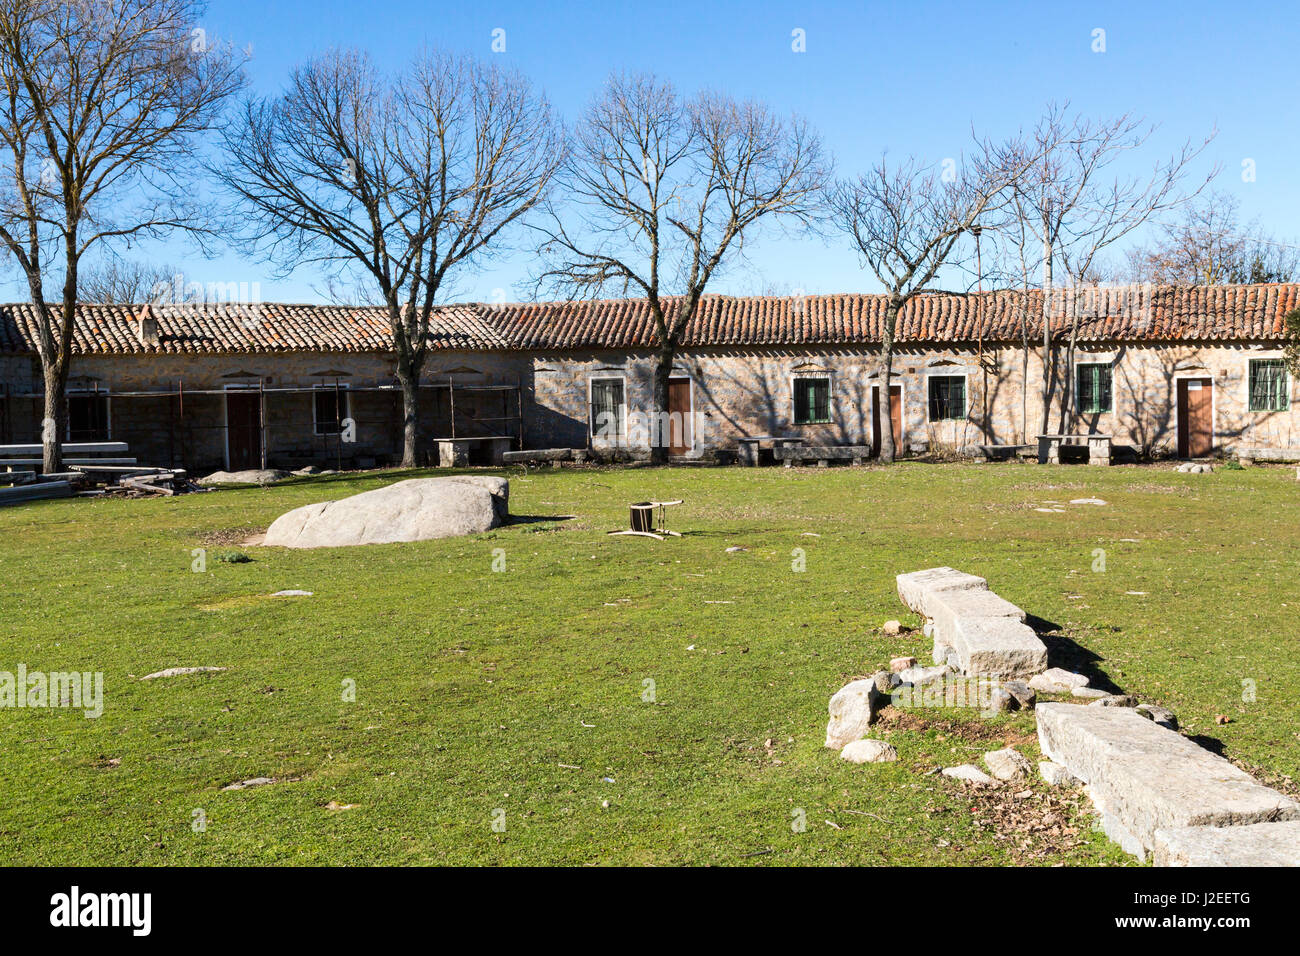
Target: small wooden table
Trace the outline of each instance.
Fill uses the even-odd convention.
[[[1094,434],[1069,434],[1065,435],[1037,435],[1039,464],[1045,463],[1060,464],[1060,447],[1087,447],[1089,465],[1107,466],[1111,465],[1112,437],[1108,435]]]

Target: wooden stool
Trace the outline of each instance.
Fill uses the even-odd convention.
[[[681,537],[680,533],[668,530],[666,526],[666,507],[683,504],[682,500],[654,501],[634,503],[630,506],[630,529],[610,532],[611,535],[629,535],[650,537],[662,541],[667,536]]]

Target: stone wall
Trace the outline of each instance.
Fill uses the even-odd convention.
[[[679,354],[673,374],[691,379],[697,431],[693,456],[735,446],[741,436],[798,435],[812,443],[872,444],[871,393],[880,380],[880,356],[876,348],[822,348],[818,349],[694,349]],[[1071,416],[1063,411],[1062,363],[1054,369],[1048,432],[1095,432],[1114,436],[1116,444],[1142,454],[1175,454],[1177,446],[1176,382],[1182,377],[1212,379],[1215,450],[1227,454],[1245,446],[1300,447],[1300,411],[1248,412],[1248,360],[1281,357],[1281,352],[1268,345],[1242,343],[1230,345],[1116,345],[1078,349],[1075,361],[1112,365],[1113,397],[1111,412]],[[1018,444],[1041,432],[1043,369],[1037,351],[1027,358],[1017,346],[959,346],[931,349],[908,345],[895,350],[892,382],[902,387],[904,448],[959,453],[980,444]],[[623,378],[628,412],[651,410],[654,360],[652,353],[604,351],[533,353],[527,438],[530,447],[584,447],[588,441],[588,392],[592,378]],[[830,424],[794,425],[793,380],[801,375],[827,375],[831,378]],[[928,380],[935,375],[964,375],[967,385],[967,417],[960,421],[929,421]],[[625,449],[636,456],[648,453],[648,444],[633,443]]]

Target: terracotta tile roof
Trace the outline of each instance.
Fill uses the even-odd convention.
[[[73,350],[83,353],[255,353],[301,351],[334,352],[388,351],[388,326],[382,309],[373,307],[263,304],[214,308],[152,307],[161,336],[158,346],[143,346],[135,336],[138,307],[82,305]],[[1272,285],[1103,289],[1084,298],[1080,312],[1080,341],[1271,341],[1284,337],[1283,315],[1300,305],[1300,283]],[[429,343],[434,350],[646,348],[654,345],[653,322],[645,299],[495,305],[463,304],[438,309]],[[773,346],[862,344],[879,342],[887,301],[880,295],[846,294],[802,297],[706,297],[684,336],[685,346]],[[1042,294],[1002,291],[973,295],[921,295],[908,304],[899,320],[899,342],[1019,342],[1024,320],[1031,338],[1041,338]],[[31,306],[0,306],[0,352],[33,352],[35,339]],[[1064,333],[1069,327],[1064,300],[1053,311],[1052,327]],[[666,300],[671,315],[681,300]]]
[[[1283,315],[1300,305],[1300,284],[1182,288],[1107,288],[1080,298],[1080,341],[1190,341],[1279,339],[1283,334]],[[882,295],[846,294],[802,297],[705,297],[682,339],[686,346],[836,345],[880,341],[887,303]],[[645,348],[655,344],[653,320],[646,300],[603,300],[580,303],[528,303],[493,307],[497,325],[513,347],[530,349]],[[897,338],[901,342],[1019,341],[1024,317],[1031,337],[1041,338],[1042,293],[1001,291],[974,295],[923,295],[913,299],[900,316]],[[1070,321],[1063,315],[1068,304],[1063,298],[1054,311],[1053,328],[1068,332]],[[670,300],[667,311],[671,317],[681,300]]]
[[[74,352],[84,354],[158,353],[256,353],[306,351],[339,353],[389,351],[390,335],[385,311],[380,307],[265,304],[200,307],[149,306],[150,314],[158,320],[159,344],[146,346],[138,340],[136,329],[141,306],[81,305],[74,333]],[[507,342],[474,306],[447,306],[436,310],[430,333],[430,347],[443,350],[502,348]],[[33,308],[30,304],[0,305],[0,352],[34,352],[37,339]]]

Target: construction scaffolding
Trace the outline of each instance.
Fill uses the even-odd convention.
[[[256,431],[260,467],[265,469],[272,454],[270,436],[287,432],[298,442],[310,437],[311,458],[332,462],[342,471],[349,434],[355,435],[365,426],[396,430],[398,450],[401,446],[402,417],[401,388],[396,385],[356,385],[345,380],[345,373],[337,373],[318,385],[269,386],[265,377],[237,376],[241,381],[220,387],[187,388],[183,379],[159,388],[119,391],[100,387],[97,382],[71,393],[81,396],[102,394],[113,403],[126,400],[167,400],[167,456],[172,467],[189,462],[196,432],[217,431],[225,434],[226,458],[230,461],[230,434]],[[447,394],[446,422],[451,440],[477,438],[508,438],[519,450],[524,448],[523,384],[458,384],[450,376],[444,381],[421,383],[420,393]],[[334,421],[323,431],[314,410],[310,421],[278,420],[273,423],[268,416],[268,399],[278,395],[319,395],[323,392],[333,392]],[[390,417],[363,419],[343,412],[351,407],[347,395],[388,394],[397,400],[396,414]],[[43,400],[42,391],[14,393],[0,383],[0,436],[11,442],[14,425],[11,399]],[[201,395],[226,399],[221,423],[199,420],[185,405]],[[230,397],[256,394],[256,419],[242,424],[229,421]],[[457,426],[457,395],[500,395],[500,414],[480,414],[482,402],[465,404]],[[114,407],[110,431],[120,434],[130,429],[120,423],[131,418]],[[432,443],[448,439],[436,437],[425,440]]]

